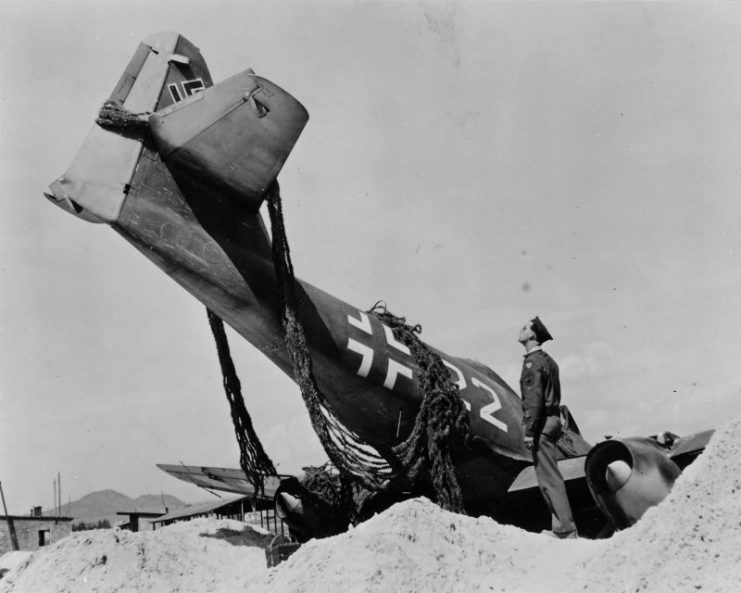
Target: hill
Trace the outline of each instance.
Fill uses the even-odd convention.
[[[73,525],[82,522],[89,524],[96,524],[102,520],[108,520],[111,526],[128,518],[116,513],[136,510],[141,511],[164,512],[165,508],[171,510],[188,505],[172,495],[146,494],[133,499],[112,489],[108,489],[91,493],[62,506],[62,515],[73,517]],[[45,509],[44,515],[55,515],[54,509]]]

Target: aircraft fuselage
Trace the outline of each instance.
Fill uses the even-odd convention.
[[[146,148],[114,229],[291,377],[293,372],[285,346],[280,296],[278,292],[269,241],[261,217],[198,180],[178,178],[179,185],[155,151]],[[407,347],[395,340],[389,327],[373,316],[305,282],[298,281],[299,315],[306,332],[317,383],[341,421],[372,445],[385,448],[399,443],[411,430],[422,396],[416,381],[417,368]],[[498,377],[473,367],[469,362],[435,350],[450,370],[470,415],[471,433],[493,453],[524,463],[531,459],[522,442],[520,398]],[[514,476],[509,469],[506,476],[497,476],[498,489],[506,489]],[[477,470],[475,480],[482,484],[490,481]],[[480,454],[472,454],[471,462],[482,462]],[[488,467],[488,475],[499,473]]]

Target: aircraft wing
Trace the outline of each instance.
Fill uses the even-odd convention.
[[[714,432],[712,429],[683,437],[671,436],[671,444],[666,451],[670,459],[682,469],[691,463],[699,454],[703,452]],[[567,483],[586,478],[585,465],[586,455],[559,460],[558,465],[564,479]],[[538,487],[534,466],[528,466],[522,470],[510,486],[508,493],[512,493]],[[657,438],[659,442],[668,437],[663,435]]]
[[[703,452],[715,431],[713,430],[708,430],[684,437],[675,438],[671,444],[669,451],[670,458],[682,469],[691,463],[699,454]]]
[[[590,526],[597,526],[601,515],[609,517],[613,526],[619,528],[628,527],[637,521],[647,509],[659,503],[670,491],[678,475],[703,452],[714,432],[710,430],[681,437],[668,432],[649,437],[611,438],[597,444],[585,455],[559,460],[558,465],[565,482],[570,502],[581,531],[593,536]],[[534,515],[543,515],[543,508],[534,466],[527,466],[516,476],[502,502],[501,514],[520,525],[525,526],[536,523]]]
[[[558,465],[565,482],[567,483],[585,479],[585,471],[584,467],[586,455],[582,456],[559,460]],[[523,469],[515,479],[508,490],[509,494],[538,487],[534,466],[530,465]]]
[[[242,469],[179,465],[157,464],[159,468],[174,477],[207,490],[213,490],[253,496],[255,492],[254,486],[248,481]],[[273,498],[281,480],[289,476],[265,477],[265,498]]]

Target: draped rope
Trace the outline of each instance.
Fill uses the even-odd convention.
[[[255,431],[241,392],[241,385],[234,366],[222,320],[210,310],[207,309],[209,323],[216,343],[218,356],[222,372],[224,390],[230,406],[231,415],[240,452],[240,465],[248,480],[254,487],[253,502],[259,494],[264,495],[264,480],[266,476],[277,476],[277,472],[273,463],[265,451]]]
[[[394,452],[398,455],[410,481],[415,483],[427,476],[431,480],[438,503],[444,509],[460,513],[465,512],[461,490],[456,475],[452,457],[454,446],[462,444],[469,430],[468,415],[456,384],[452,380],[450,371],[444,364],[439,355],[429,349],[418,337],[422,326],[407,326],[405,318],[395,316],[387,310],[385,304],[377,303],[369,312],[391,328],[395,338],[407,346],[419,369],[418,380],[423,399],[412,431],[405,441],[394,447]]]
[[[299,387],[309,414],[312,426],[331,461],[340,472],[351,476],[364,487],[373,490],[379,490],[393,475],[391,468],[385,459],[371,446],[366,443],[353,431],[343,425],[332,410],[316,382],[312,362],[303,328],[296,316],[297,306],[293,268],[283,220],[282,207],[278,182],[276,180],[267,191],[267,203],[271,221],[273,257],[279,292],[282,300],[283,324],[286,333],[285,342],[294,371],[294,377]]]
[[[371,312],[391,326],[396,338],[408,346],[419,368],[420,388],[424,395],[412,432],[405,441],[393,449],[394,455],[382,455],[339,421],[318,387],[313,374],[311,358],[302,326],[296,316],[297,303],[293,270],[283,219],[279,187],[276,180],[267,191],[267,202],[270,215],[273,241],[273,257],[282,305],[287,350],[314,429],[332,462],[342,475],[352,477],[369,490],[378,490],[391,478],[402,474],[413,482],[427,477],[431,480],[439,503],[442,507],[455,512],[464,512],[463,503],[452,460],[452,452],[457,440],[462,440],[468,430],[468,417],[457,387],[439,356],[431,351],[417,336],[422,328],[407,326],[404,319],[393,316],[384,307],[374,306]]]
[[[437,354],[429,349],[418,337],[422,327],[407,325],[405,318],[393,316],[382,303],[376,303],[369,312],[391,328],[396,339],[408,346],[418,368],[417,377],[423,397],[412,431],[404,441],[382,454],[339,420],[316,383],[311,357],[303,328],[296,314],[298,305],[292,264],[283,218],[279,187],[276,180],[268,190],[267,197],[273,240],[273,257],[281,303],[286,348],[314,430],[339,475],[329,471],[329,466],[305,468],[306,476],[303,484],[295,486],[320,507],[350,520],[357,515],[358,503],[371,492],[380,490],[393,478],[405,478],[412,483],[431,482],[438,504],[445,509],[461,513],[465,511],[452,457],[456,445],[462,442],[468,431],[468,416],[450,372]],[[226,393],[240,451],[240,465],[255,489],[255,497],[264,491],[264,477],[277,475],[274,465],[264,450],[247,411],[221,319],[208,309],[208,318],[216,344]]]

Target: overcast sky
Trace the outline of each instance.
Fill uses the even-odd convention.
[[[523,351],[515,338],[523,322],[538,313],[556,338],[546,346],[561,366],[563,395],[588,440],[672,430],[682,434],[713,427],[741,414],[741,231],[741,6],[735,3],[607,3],[319,2],[69,1],[62,3],[23,0],[0,4],[0,201],[0,476],[11,513],[53,503],[52,480],[61,471],[64,502],[107,487],[131,496],[164,491],[193,502],[210,496],[159,471],[156,462],[238,467],[238,452],[204,308],[105,225],[90,225],[57,209],[41,196],[47,186],[66,170],[140,40],[159,30],[178,31],[200,47],[216,82],[249,67],[294,94],[312,117],[280,176],[287,229],[297,275],[363,309],[384,298],[393,312],[423,326],[422,338],[445,352],[486,362],[516,388]],[[232,332],[232,346],[248,407],[269,454],[285,472],[324,460],[295,385]]]

